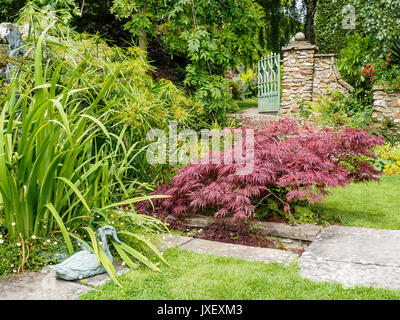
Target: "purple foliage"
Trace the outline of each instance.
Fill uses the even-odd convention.
[[[374,158],[371,148],[383,143],[383,137],[370,135],[367,131],[346,127],[340,128],[336,131],[332,129],[297,125],[294,121],[287,119],[270,122],[268,127],[255,131],[254,156],[254,171],[247,175],[237,175],[235,170],[245,164],[234,162],[229,164],[225,163],[223,153],[220,154],[221,164],[190,164],[180,170],[170,184],[158,186],[152,194],[170,195],[172,197],[154,200],[154,213],[165,215],[193,214],[202,210],[211,208],[216,210],[215,216],[233,215],[234,220],[253,217],[257,202],[266,197],[276,201],[288,212],[292,201],[301,200],[310,203],[321,201],[329,193],[327,187],[344,186],[352,181],[359,182],[378,178],[380,172],[376,170],[367,162],[367,158]],[[138,212],[153,214],[153,206],[146,201],[137,205]],[[278,187],[283,193],[283,198],[274,192]]]

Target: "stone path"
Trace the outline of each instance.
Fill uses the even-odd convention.
[[[103,274],[80,281],[71,281],[55,280],[55,273],[49,269],[44,269],[39,272],[29,272],[20,277],[16,276],[7,277],[0,279],[0,300],[74,300],[84,293],[99,285],[103,284],[110,280],[109,276],[107,274]],[[117,274],[120,275],[129,270],[119,266],[116,266]]]
[[[301,257],[292,252],[274,249],[252,247],[222,243],[176,235],[163,235],[159,248],[163,251],[169,248],[177,246],[183,249],[205,254],[212,254],[254,261],[289,263],[297,258],[300,266],[300,274],[304,277],[316,281],[332,281],[341,283],[345,286],[369,286],[384,288],[400,289],[400,230],[390,230],[334,226],[330,226],[319,230],[308,230],[314,232],[316,236],[314,240]],[[72,300],[84,293],[110,280],[107,274],[100,275],[81,281],[72,282],[60,280],[55,280],[55,274],[46,269],[39,272],[28,273],[21,278],[15,277],[8,277],[0,279],[0,300]],[[117,266],[118,275],[127,272],[127,268]]]
[[[400,230],[392,230],[335,226],[330,226],[323,229],[299,259],[300,271],[302,276],[315,281],[334,281],[342,283],[345,286],[371,286],[381,288],[385,288],[400,289]]]

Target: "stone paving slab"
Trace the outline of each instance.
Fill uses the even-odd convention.
[[[105,284],[107,282],[111,280],[110,276],[106,273],[105,273],[98,275],[81,280],[73,281],[78,284],[83,284],[87,286],[94,287]],[[115,268],[118,276],[122,275],[130,270],[128,267],[118,266],[118,264]]]
[[[29,272],[19,276],[11,276],[0,279],[0,300],[74,300],[84,293],[111,280],[107,273],[102,274],[82,280],[72,281],[65,281],[56,279],[54,270],[47,267],[39,272]],[[120,266],[115,266],[118,276],[128,271],[128,268]]]
[[[297,258],[299,256],[293,252],[275,249],[253,247],[234,244],[224,243],[200,239],[195,239],[180,246],[181,249],[189,250],[197,253],[218,255],[228,257],[233,257],[253,261],[261,261],[267,263],[275,262],[282,263],[288,263]]]
[[[330,226],[323,229],[299,259],[300,270],[300,274],[305,277],[315,281],[336,281],[348,286],[371,286],[375,287],[400,289],[400,230],[392,230],[336,226]]]
[[[273,236],[308,241],[314,241],[318,233],[322,230],[322,226],[318,225],[310,224],[300,224],[293,226],[283,223],[258,221],[254,223],[255,228],[258,228],[264,231]]]
[[[319,281],[336,282],[340,283],[345,287],[365,286],[369,287],[395,289],[400,289],[400,268],[395,266],[382,266],[371,264],[360,264],[347,262],[327,261],[321,261],[310,259],[305,259],[301,257],[299,261],[300,267],[300,275],[314,281]]]

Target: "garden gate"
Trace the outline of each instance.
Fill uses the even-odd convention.
[[[280,55],[278,54],[272,53],[268,56],[260,58],[262,59],[258,62],[257,71],[258,102],[258,112],[280,113]]]

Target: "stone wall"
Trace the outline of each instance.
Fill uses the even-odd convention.
[[[313,100],[317,98],[320,95],[328,95],[332,91],[339,91],[343,93],[354,90],[353,87],[343,80],[336,66],[334,54],[314,54],[314,70],[313,93]]]
[[[400,87],[396,88],[390,88],[382,86],[374,86],[373,89],[373,97],[374,103],[372,116],[376,121],[391,120],[397,125],[400,126]]]
[[[313,101],[321,94],[329,94],[329,91],[336,90],[343,92],[355,90],[351,86],[342,79],[338,70],[335,64],[335,58],[334,54],[317,54],[318,47],[311,44],[305,41],[304,34],[298,33],[295,38],[295,41],[288,46],[283,48],[283,69],[282,88],[281,115],[297,114],[300,110],[300,104]]]

